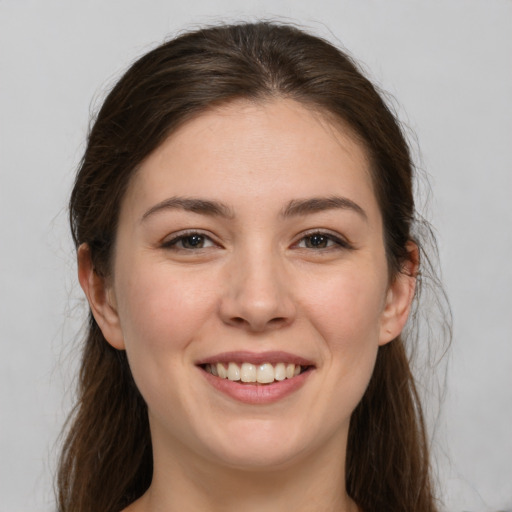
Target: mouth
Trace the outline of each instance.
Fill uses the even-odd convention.
[[[246,351],[225,352],[196,362],[197,367],[202,370],[210,383],[218,389],[244,401],[250,401],[252,396],[256,401],[260,401],[265,396],[276,398],[280,395],[284,396],[294,390],[299,389],[316,367],[313,361],[287,352],[278,351],[257,353]]]
[[[287,362],[280,362],[274,363],[266,362],[258,364],[254,364],[246,361],[242,362],[228,361],[230,362],[215,362],[203,364],[199,366],[206,372],[221,379],[226,379],[235,382],[257,385],[268,385],[296,377],[308,371],[312,370],[313,365],[303,365]]]

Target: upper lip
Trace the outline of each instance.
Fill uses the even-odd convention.
[[[315,366],[312,361],[300,356],[290,353],[282,351],[270,351],[257,353],[248,351],[232,351],[230,352],[225,352],[213,355],[197,361],[196,364],[199,365],[234,362],[235,363],[250,363],[256,365],[267,363],[273,364],[282,363],[290,363],[302,366]]]

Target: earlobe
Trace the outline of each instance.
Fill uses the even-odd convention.
[[[385,305],[381,318],[380,334],[379,345],[383,345],[395,339],[402,331],[408,318],[415,292],[417,275],[419,264],[419,252],[418,247],[414,242],[410,242],[406,245],[409,255],[408,261],[404,262],[402,270],[398,273],[389,287],[387,292]]]
[[[114,348],[121,350],[125,348],[118,314],[112,287],[107,284],[106,278],[98,274],[94,268],[91,258],[90,249],[87,244],[82,244],[78,249],[77,257],[78,259],[78,276],[80,284],[87,298],[93,315],[105,338]]]

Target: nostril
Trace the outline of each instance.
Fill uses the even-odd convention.
[[[273,324],[273,325],[277,324],[281,324],[286,322],[286,318],[284,317],[275,317],[277,318],[272,318],[269,322],[269,324]]]
[[[271,318],[267,320],[261,319],[253,319],[250,321],[242,317],[238,316],[234,316],[228,319],[228,323],[233,326],[247,328],[251,330],[260,331],[268,329],[275,329],[284,326],[288,323],[288,319],[282,316],[278,317]]]

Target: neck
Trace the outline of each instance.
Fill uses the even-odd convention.
[[[254,512],[263,510],[305,512],[357,512],[357,507],[346,493],[344,465],[345,446],[341,451],[339,445],[335,451],[329,446],[324,451],[280,467],[251,470],[228,467],[213,463],[211,460],[173,452],[173,456],[164,457],[161,450],[155,459],[153,481],[147,493],[128,510],[131,512],[190,512],[200,510],[206,512],[237,512],[243,507],[244,512]],[[334,457],[332,453],[340,453],[340,457]]]

